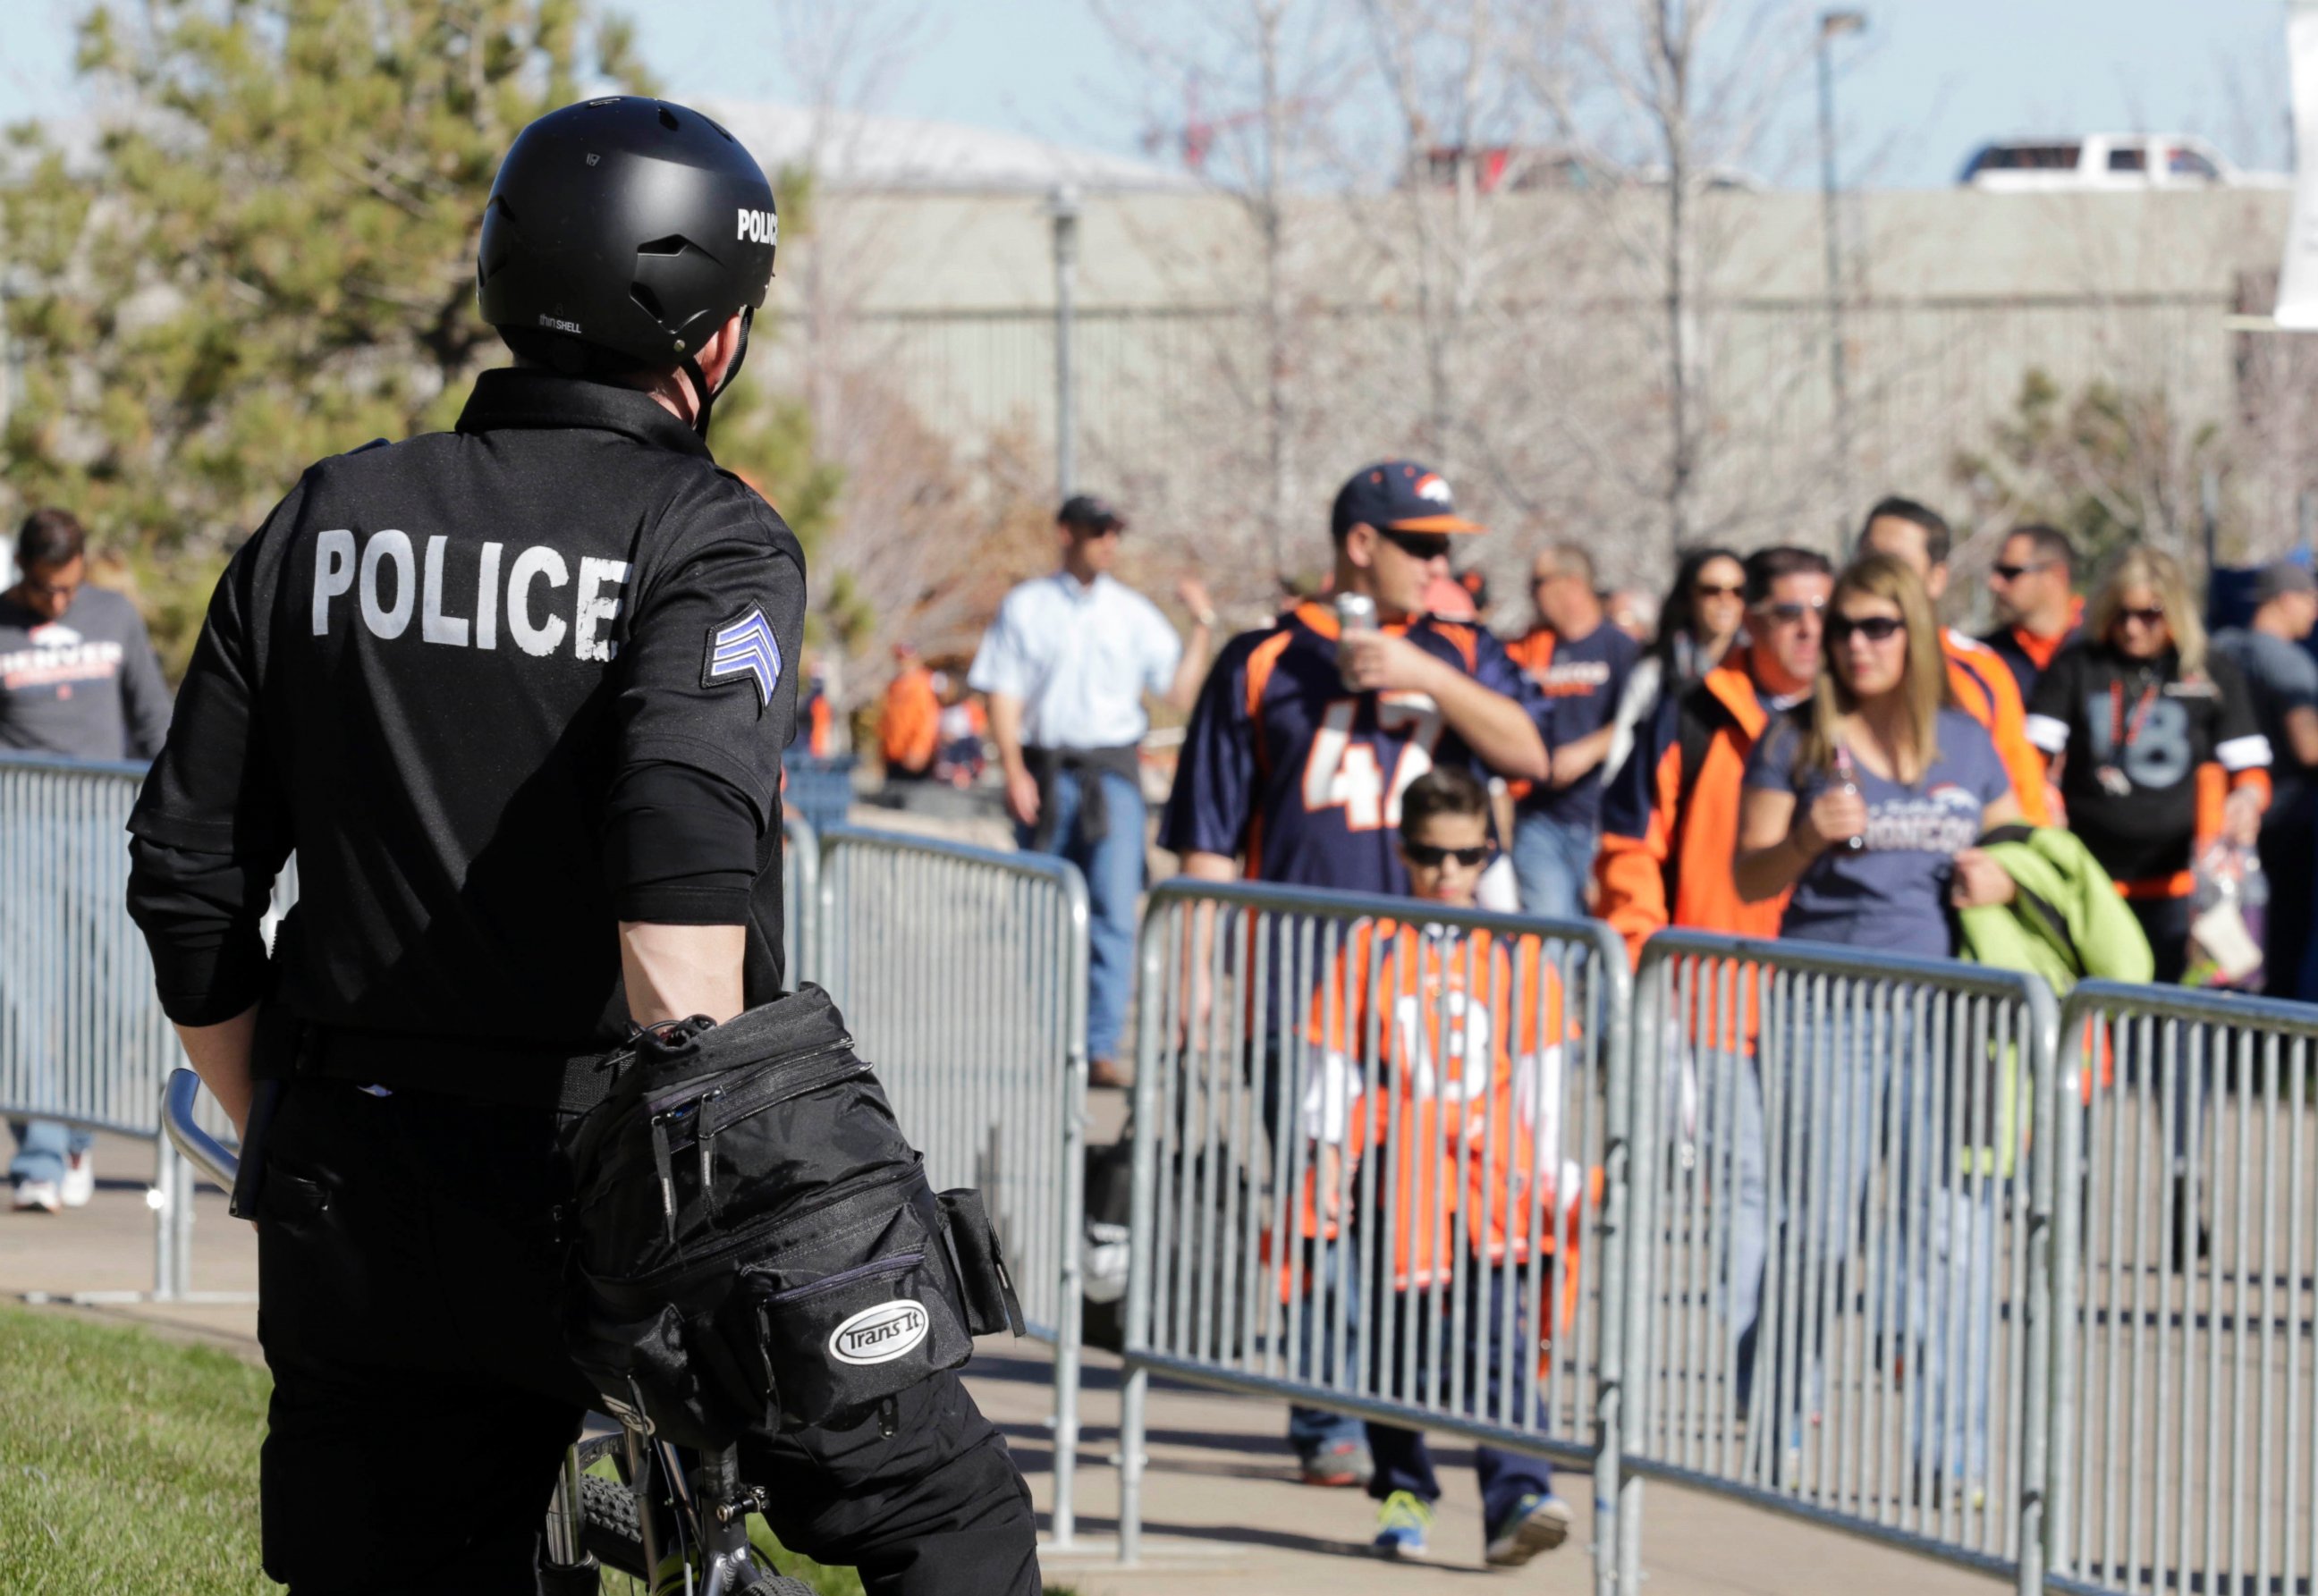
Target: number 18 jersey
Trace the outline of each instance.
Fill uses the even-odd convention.
[[[1458,765],[1486,782],[1489,774],[1425,694],[1349,692],[1338,674],[1336,616],[1325,605],[1307,602],[1266,630],[1242,634],[1227,644],[1212,668],[1187,731],[1159,839],[1172,851],[1244,856],[1248,876],[1269,882],[1383,894],[1405,894],[1407,882],[1396,848],[1401,796],[1418,776],[1437,765]],[[1385,628],[1522,705],[1545,733],[1547,701],[1490,632],[1427,617]]]

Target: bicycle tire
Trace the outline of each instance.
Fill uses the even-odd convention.
[[[594,1556],[604,1569],[643,1582],[648,1576],[633,1496],[625,1484],[592,1475],[583,1475],[580,1481],[580,1543],[583,1550]]]

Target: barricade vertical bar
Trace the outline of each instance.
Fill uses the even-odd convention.
[[[148,1198],[153,1208],[156,1249],[153,1299],[161,1302],[175,1301],[181,1288],[175,1224],[180,1183],[176,1178],[177,1155],[166,1135],[156,1139],[156,1173]]]
[[[1161,1137],[1160,1086],[1172,1074],[1162,1059],[1162,1021],[1179,1001],[1169,982],[1170,952],[1198,928],[1181,901],[1163,901],[1155,897],[1145,919],[1140,939],[1137,1066],[1133,1089],[1137,1135],[1133,1151],[1129,1230],[1129,1265],[1125,1325],[1125,1366],[1121,1401],[1119,1563],[1129,1566],[1139,1560],[1148,1370],[1137,1356],[1150,1347],[1155,1264],[1155,1190]],[[1196,1024],[1196,1015],[1187,1011],[1177,1018]],[[1185,1010],[1192,1007],[1187,991],[1181,995]]]
[[[1053,1544],[1059,1550],[1075,1545],[1075,1468],[1080,1436],[1080,1402],[1083,1305],[1083,1249],[1085,1158],[1088,1131],[1087,1024],[1090,906],[1083,888],[1064,897],[1062,937],[1072,953],[1062,979],[1063,1032],[1066,1041],[1064,1136],[1060,1151],[1062,1211],[1056,1218],[1061,1308],[1056,1354],[1056,1418],[1055,1477],[1052,1518]]]

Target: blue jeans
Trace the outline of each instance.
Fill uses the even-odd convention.
[[[1783,1071],[1783,1112],[1766,1165],[1777,1170],[1771,1199],[1778,1222],[1775,1383],[1787,1443],[1796,1445],[1805,1412],[1816,1416],[1824,1403],[1826,1354],[1836,1344],[1828,1316],[1862,1294],[1869,1332],[1880,1343],[1888,1323],[1902,1327],[1907,1350],[1906,1406],[1918,1468],[1970,1481],[1985,1481],[1993,1344],[1998,1173],[1964,1152],[1991,1120],[1985,1096],[2000,1074],[1993,1062],[1974,1062],[1954,1071],[1917,1046],[1906,1015],[1838,1009],[1799,1017],[1788,1027],[1785,1056],[1768,1062]],[[1866,1212],[1870,1179],[1878,1163],[1891,1170],[1884,1211]],[[1868,1248],[1879,1254],[1874,1278],[1863,1270]]]
[[[1582,919],[1585,915],[1585,892],[1599,846],[1599,826],[1569,825],[1539,811],[1518,813],[1513,842],[1513,857],[1522,911],[1528,916],[1555,919]]]
[[[60,1180],[65,1173],[67,1157],[85,1152],[93,1142],[91,1132],[68,1127],[58,1121],[39,1120],[29,1122],[16,1121],[10,1124],[19,1147],[7,1170],[11,1184]]]
[[[1090,910],[1090,982],[1087,1035],[1089,1057],[1101,1061],[1117,1059],[1131,983],[1137,902],[1146,879],[1146,804],[1138,786],[1118,775],[1100,775],[1110,822],[1105,834],[1088,841],[1078,837],[1083,775],[1058,771],[1051,788],[1053,853],[1078,867],[1086,881]],[[1027,852],[1032,847],[1033,829],[1017,825],[1017,844]]]
[[[1487,1268],[1468,1260],[1459,1277],[1465,1294],[1462,1385],[1466,1414],[1542,1429],[1536,1377],[1536,1351],[1522,1269]],[[1450,1381],[1435,1368],[1451,1355],[1446,1344],[1453,1320],[1451,1288],[1442,1290],[1437,1320],[1430,1292],[1398,1293],[1391,1303],[1393,1334],[1375,1338],[1382,1364],[1374,1383],[1378,1394],[1422,1401],[1433,1387],[1445,1394]],[[1376,1467],[1368,1491],[1379,1502],[1404,1489],[1432,1503],[1442,1495],[1423,1431],[1370,1421],[1365,1429]],[[1524,1496],[1551,1494],[1550,1471],[1544,1459],[1482,1443],[1475,1447],[1475,1463],[1487,1527],[1500,1525]],[[1514,1330],[1510,1347],[1496,1340],[1509,1292],[1513,1299]],[[1413,1390],[1401,1389],[1404,1360],[1412,1361]]]
[[[1337,1241],[1309,1245],[1306,1256],[1307,1288],[1303,1301],[1294,1369],[1298,1380],[1334,1385],[1339,1378],[1334,1323],[1340,1294],[1345,1325],[1344,1354],[1347,1367],[1357,1367],[1361,1353],[1360,1321],[1361,1299],[1360,1272],[1350,1236]],[[1309,1460],[1329,1446],[1361,1442],[1364,1422],[1356,1417],[1326,1410],[1291,1404],[1287,1438],[1299,1459]]]

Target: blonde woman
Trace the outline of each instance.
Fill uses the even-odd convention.
[[[1981,831],[2021,818],[2009,775],[1987,730],[1951,702],[1939,628],[1922,581],[1898,559],[1869,554],[1837,579],[1825,623],[1825,664],[1810,699],[1765,733],[1747,760],[1735,874],[1741,897],[1761,902],[1791,890],[1781,935],[1889,953],[1948,958],[1955,946],[1949,909],[2009,901],[2011,879],[1974,845]],[[1779,1224],[1734,1224],[1734,1234],[1776,1236],[1783,1279],[1835,1278],[1856,1243],[1869,1178],[1879,1155],[1893,1173],[1898,1238],[1882,1236],[1887,1256],[1904,1258],[1903,1336],[1883,1338],[1879,1358],[1906,1357],[1915,1464],[1926,1499],[1985,1487],[1993,1334],[1994,1182],[1969,1179],[1928,1150],[1987,1118],[1994,1093],[1989,1074],[1927,1055],[1918,1029],[1863,982],[1849,1001],[1811,1001],[1797,987],[1783,1036],[1765,1036],[1764,1069],[1784,1069],[1783,1168],[1774,1176]],[[1791,1459],[1800,1462],[1807,1417],[1819,1413],[1822,1375],[1812,1349],[1830,1344],[1823,1299],[1810,1299],[1780,1334],[1757,1330],[1756,1341],[1782,1349],[1772,1383]],[[1765,1314],[1795,1314],[1798,1303],[1784,1290]],[[1734,1289],[1741,1288],[1745,1261],[1733,1256]]]
[[[2210,651],[2187,578],[2179,562],[2159,551],[2134,546],[2111,565],[2088,604],[2083,639],[2057,656],[2037,683],[2027,722],[2029,739],[2050,758],[2071,828],[2116,882],[2149,936],[2158,982],[2178,982],[2186,967],[2195,858],[2217,836],[2252,845],[2268,800],[2271,750],[2258,724],[2250,693],[2233,662]]]
[[[1923,584],[1906,565],[1889,556],[1870,554],[1846,569],[1835,587],[1825,628],[1826,663],[1811,696],[1786,722],[1767,731],[1749,757],[1743,794],[1736,869],[1738,894],[1752,903],[1793,890],[1781,924],[1783,937],[1937,957],[1952,956],[1955,940],[1948,909],[2010,901],[2011,880],[1972,844],[1984,829],[2021,819],[2008,778],[1987,731],[1950,702],[1938,626]]]

